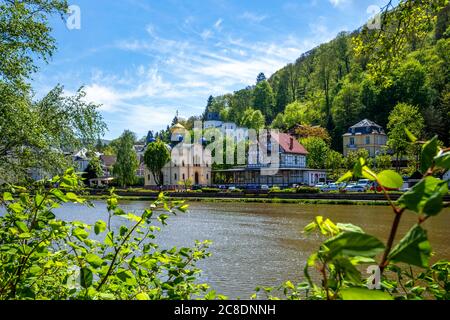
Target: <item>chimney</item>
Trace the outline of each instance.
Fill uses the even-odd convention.
[[[293,150],[294,146],[294,139],[291,135],[290,140],[290,150]]]

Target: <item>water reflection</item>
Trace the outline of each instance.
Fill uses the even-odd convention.
[[[212,256],[198,265],[204,272],[200,281],[209,282],[218,292],[233,298],[249,298],[257,285],[270,286],[278,285],[288,280],[301,281],[304,264],[309,255],[316,250],[320,240],[318,237],[302,235],[301,231],[316,215],[323,215],[335,222],[353,223],[360,226],[367,232],[377,236],[382,240],[386,240],[394,216],[388,207],[359,206],[268,204],[226,203],[190,203],[190,213],[169,218],[169,224],[157,238],[163,248],[192,246],[195,240],[213,240],[211,248]],[[429,230],[430,240],[437,257],[449,259],[450,251],[447,245],[450,239],[447,229],[450,224],[450,210],[446,209],[441,215],[426,222],[425,227]],[[57,212],[59,217],[71,220],[81,220],[92,224],[99,219],[107,219],[106,206],[100,202],[95,202],[96,208],[87,208],[69,204]],[[138,212],[150,204],[146,202],[124,202],[120,204],[124,210]],[[403,235],[417,219],[413,213],[407,213],[398,230]]]

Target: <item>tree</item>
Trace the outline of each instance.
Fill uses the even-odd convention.
[[[249,88],[237,91],[233,95],[230,101],[229,111],[228,114],[229,120],[234,122],[239,123],[241,117],[245,110],[253,106],[254,102],[253,89]]]
[[[119,185],[123,187],[129,186],[134,184],[136,180],[136,171],[139,165],[136,153],[134,149],[134,145],[136,138],[135,134],[133,132],[126,130],[121,136],[118,141],[117,154],[117,161],[114,166],[113,171],[114,175],[117,180]]]
[[[315,169],[324,169],[326,166],[326,159],[327,155],[330,150],[329,147],[322,139],[314,137],[309,138],[300,139],[300,143],[305,147],[308,152],[307,162],[308,168]]]
[[[315,68],[314,77],[317,84],[321,91],[322,91],[325,98],[325,102],[324,111],[326,115],[326,126],[327,130],[331,131],[332,127],[331,101],[332,99],[331,94],[335,79],[335,75],[337,71],[336,66],[336,58],[334,50],[330,44],[325,44],[320,46],[317,50],[318,50],[317,59],[315,63]]]
[[[408,129],[415,137],[421,137],[424,126],[424,120],[420,112],[418,107],[403,103],[399,103],[390,114],[389,118],[389,122],[387,127],[389,131],[388,138],[388,146],[396,156],[397,170],[398,172],[400,170],[399,161],[408,151],[413,152],[410,147],[410,141],[406,133],[405,129]]]
[[[333,101],[332,114],[335,127],[335,133],[334,135],[335,139],[333,145],[336,149],[341,149],[342,143],[342,135],[354,124],[360,120],[364,112],[364,107],[361,101],[360,86],[357,84],[345,81],[343,86],[336,96]]]
[[[390,155],[384,154],[380,154],[375,157],[374,165],[377,170],[377,171],[381,171],[389,169],[392,167],[392,158]]]
[[[106,126],[98,110],[99,106],[85,101],[85,93],[82,87],[74,96],[67,96],[62,86],[58,86],[51,91],[40,101],[34,102],[27,96],[16,90],[11,85],[0,82],[0,175],[4,181],[14,182],[25,179],[29,170],[37,168],[49,175],[57,174],[66,169],[70,164],[64,153],[85,147],[93,149],[98,138],[104,133]]]
[[[258,74],[256,82],[258,84],[264,81],[266,81],[266,77],[264,73],[259,73],[261,74]]]
[[[290,94],[289,81],[289,76],[288,69],[284,71],[281,71],[276,88],[276,106],[275,110],[277,113],[282,112],[283,112],[288,104],[293,101]]]
[[[170,151],[164,142],[158,140],[155,142],[151,143],[148,145],[144,155],[144,162],[147,167],[152,174],[155,182],[158,186],[162,186],[164,182],[161,178],[162,178],[162,170],[165,165],[170,161],[171,157]]]
[[[389,0],[386,6],[381,10],[380,17],[380,27],[375,30],[372,28],[364,27],[353,40],[355,54],[357,58],[365,56],[368,60],[367,66],[370,75],[377,83],[385,87],[389,87],[392,83],[388,75],[390,70],[396,67],[411,50],[416,50],[428,35],[432,24],[438,14],[444,7],[448,1],[434,0],[425,0],[421,1],[409,0],[401,0],[395,8],[393,4],[393,0]]]
[[[16,89],[25,89],[24,79],[29,79],[32,73],[38,70],[34,59],[40,59],[47,62],[56,49],[55,40],[51,35],[51,28],[48,20],[51,15],[64,15],[68,9],[67,1],[63,0],[24,0],[20,1],[0,1],[0,54],[1,58],[0,67],[0,81],[15,85]]]
[[[190,178],[187,179],[178,181],[178,186],[179,184],[182,188],[183,186],[184,191],[187,191],[192,187],[193,183],[192,179]]]
[[[325,168],[330,171],[329,172],[329,176],[331,179],[336,180],[340,177],[341,173],[342,172],[340,172],[343,167],[344,163],[344,159],[343,155],[339,152],[329,149],[326,155],[325,164]]]
[[[326,142],[329,146],[331,143],[331,138],[327,130],[324,128],[317,126],[302,125],[297,127],[296,126],[295,133],[299,138],[303,138],[314,137],[319,138]]]
[[[284,113],[278,113],[274,120],[272,121],[271,128],[276,129],[283,130],[283,131],[288,129],[284,120]]]
[[[321,109],[314,106],[309,103],[301,103],[296,101],[292,103],[287,106],[284,115],[284,120],[287,128],[291,128],[298,124],[306,125],[310,125],[317,124],[322,116]]]
[[[271,86],[267,81],[263,81],[258,83],[254,91],[254,109],[260,110],[265,117],[269,123],[273,120],[274,114],[274,104],[275,104],[273,91]]]
[[[89,180],[101,177],[103,174],[103,170],[101,164],[100,159],[96,157],[93,157],[90,161],[86,170],[86,171],[83,176],[85,179],[88,184]]]
[[[244,113],[240,122],[242,126],[251,129],[259,130],[265,127],[265,118],[261,111],[259,110],[255,110],[251,108],[248,108]]]
[[[23,181],[31,170],[38,169],[49,175],[60,173],[70,164],[64,153],[72,151],[83,146],[93,147],[97,138],[103,134],[106,126],[97,110],[99,106],[85,101],[85,92],[81,87],[74,96],[68,97],[63,91],[63,87],[59,85],[52,90],[40,101],[33,101],[30,86],[26,82],[38,69],[36,60],[47,62],[56,49],[55,40],[51,35],[49,19],[52,15],[64,15],[67,11],[67,2],[62,0],[23,0],[19,1],[0,1],[0,167],[0,176],[3,181],[10,182]]]
[[[355,151],[350,151],[347,155],[347,156],[344,160],[344,167],[349,170],[353,170],[355,163],[357,163],[360,159],[364,159],[368,165],[369,166],[370,166],[372,161],[368,150],[362,148]]]

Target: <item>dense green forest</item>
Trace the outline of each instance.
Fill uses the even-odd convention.
[[[436,15],[430,16],[422,14],[428,20],[417,24],[404,39],[399,39],[405,43],[400,47],[393,46],[390,50],[398,50],[394,59],[379,58],[383,61],[393,61],[388,65],[384,65],[382,70],[375,65],[373,53],[381,50],[375,47],[368,51],[358,50],[358,41],[367,42],[377,35],[365,26],[351,33],[342,32],[333,40],[305,53],[294,62],[277,71],[268,79],[262,74],[258,75],[256,84],[230,94],[209,98],[205,113],[210,112],[219,112],[223,120],[235,122],[240,125],[258,128],[265,122],[266,126],[286,130],[297,124],[310,125],[319,125],[327,129],[332,138],[332,148],[342,152],[342,134],[346,132],[350,126],[365,118],[371,119],[387,129],[390,114],[397,104],[404,103],[418,107],[425,122],[422,138],[428,138],[437,134],[444,144],[448,144],[449,138],[450,87],[449,83],[450,51],[450,6],[448,5]],[[390,25],[395,25],[398,20],[393,9],[385,14],[391,17]],[[384,46],[387,42],[379,42],[374,46]],[[366,49],[371,47],[364,43]]]

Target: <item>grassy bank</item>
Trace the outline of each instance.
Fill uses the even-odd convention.
[[[381,206],[385,206],[389,205],[387,201],[378,201],[356,200],[336,200],[292,199],[264,198],[203,198],[199,197],[187,198],[169,197],[169,199],[179,200],[183,200],[187,202],[223,203],[263,203],[286,204],[298,204],[315,205],[319,204],[330,205],[360,205]],[[150,201],[155,199],[152,197],[134,196],[121,196],[120,199],[128,201]],[[103,200],[107,199],[107,196],[87,196],[86,198],[90,200]]]

